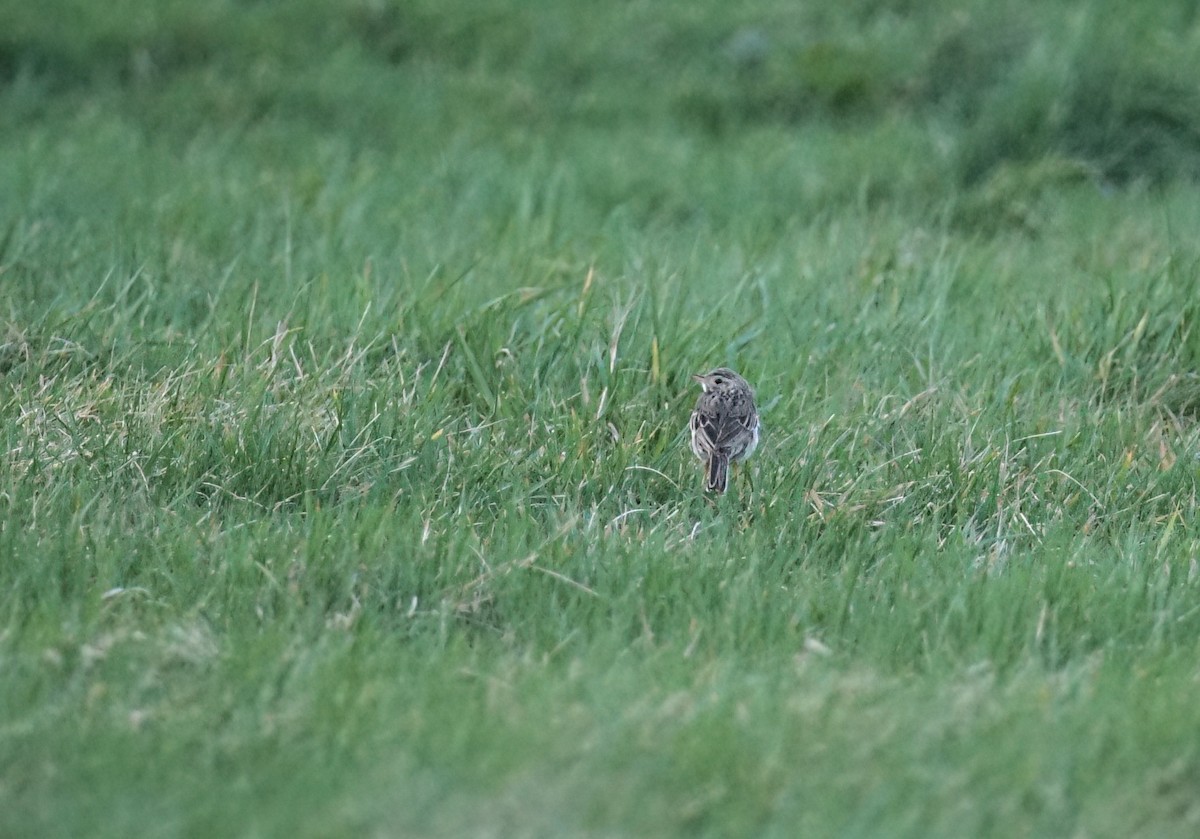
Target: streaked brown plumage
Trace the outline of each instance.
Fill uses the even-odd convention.
[[[717,368],[706,374],[693,376],[703,391],[691,416],[691,447],[696,456],[705,462],[706,490],[721,493],[726,491],[730,463],[745,459],[753,453],[758,444],[761,428],[752,388],[739,374],[727,368]]]

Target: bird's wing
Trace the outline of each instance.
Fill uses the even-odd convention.
[[[714,423],[714,432],[709,436],[719,445],[727,445],[747,432],[752,432],[757,423],[757,413],[752,403],[745,400],[737,400],[721,413]]]
[[[711,451],[715,449],[721,434],[721,424],[720,419],[713,411],[698,407],[691,416],[691,427],[693,432],[701,441],[701,448]]]

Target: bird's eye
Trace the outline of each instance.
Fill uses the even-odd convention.
[[[724,379],[720,377],[715,377],[714,380],[714,384],[720,385],[724,383]]]

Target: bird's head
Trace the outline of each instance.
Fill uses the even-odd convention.
[[[721,367],[713,370],[706,374],[695,374],[692,378],[701,385],[702,390],[706,392],[714,388],[718,389],[745,382],[737,373],[730,369]]]

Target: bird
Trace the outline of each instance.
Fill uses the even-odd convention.
[[[753,390],[745,379],[729,368],[719,367],[706,374],[691,376],[703,390],[690,417],[691,447],[694,454],[705,463],[705,490],[721,493],[726,491],[730,463],[746,459],[753,453],[759,442],[761,425],[755,404]]]

